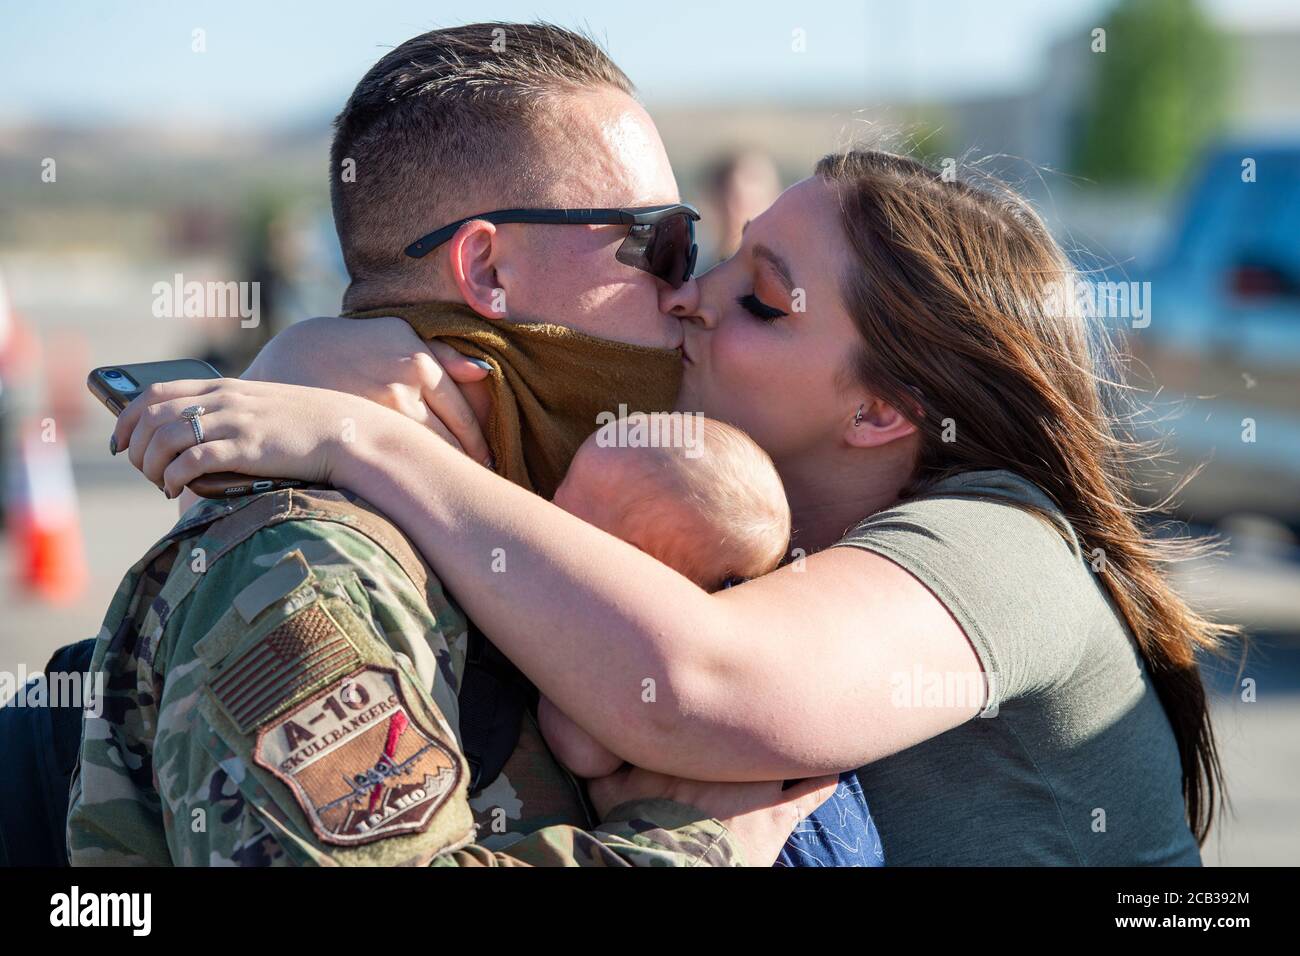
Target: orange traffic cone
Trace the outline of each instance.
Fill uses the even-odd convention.
[[[60,441],[45,441],[41,429],[29,428],[23,435],[18,447],[9,517],[20,588],[28,595],[54,603],[66,603],[79,597],[85,590],[88,574],[71,465],[66,446]]]

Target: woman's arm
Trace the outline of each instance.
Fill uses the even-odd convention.
[[[834,548],[740,586],[711,594],[637,549],[494,475],[487,474],[416,428],[394,420],[343,451],[332,479],[372,502],[409,533],[474,621],[539,687],[603,744],[632,763],[667,773],[739,780],[842,771],[889,755],[966,721],[978,708],[894,707],[891,678],[912,679],[914,666],[942,674],[977,674],[981,666],[959,626],[923,585],[887,559],[856,549]],[[421,468],[393,467],[394,462],[421,462]],[[497,554],[504,558],[504,572],[493,571]]]
[[[889,755],[958,725],[979,711],[979,702],[949,707],[895,706],[894,682],[923,674],[971,676],[981,668],[970,644],[942,604],[912,576],[882,557],[850,548],[832,548],[744,585],[711,595],[644,553],[474,464],[425,428],[386,409],[334,393],[285,386],[224,381],[157,385],[120,419],[118,441],[146,460],[145,474],[162,478],[173,492],[201,473],[224,470],[331,481],[368,499],[407,532],[474,621],[548,695],[605,746],[637,765],[665,773],[714,780],[757,780],[845,770]],[[199,399],[209,410],[203,420],[211,440],[195,447],[179,409]],[[345,418],[355,422],[350,442],[336,425]]]
[[[429,428],[474,459],[490,465],[491,455],[478,418],[486,418],[490,400],[483,382],[489,372],[480,361],[463,355],[442,341],[423,342],[405,320],[393,316],[362,320],[324,316],[296,322],[272,337],[241,376],[243,380],[281,383],[336,390],[363,397],[399,412]],[[183,514],[201,499],[186,489],[178,499],[178,514]]]

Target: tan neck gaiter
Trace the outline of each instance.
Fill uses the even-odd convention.
[[[554,324],[485,319],[462,304],[429,303],[369,310],[350,314],[350,318],[364,319],[396,315],[406,320],[423,340],[441,339],[465,355],[487,361],[491,366],[492,409],[485,431],[498,474],[549,499],[553,495],[579,446],[598,426],[598,413],[643,412],[670,411],[674,406],[682,375],[680,352],[609,341]]]

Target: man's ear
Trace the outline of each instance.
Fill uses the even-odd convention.
[[[497,228],[494,224],[481,220],[473,220],[461,226],[447,243],[447,251],[452,279],[464,303],[485,319],[502,319],[508,317],[505,291],[498,279],[498,266],[502,251]]]
[[[874,396],[862,395],[860,404],[854,407],[848,417],[845,432],[845,440],[850,446],[865,448],[880,447],[915,434],[917,427],[894,406]]]

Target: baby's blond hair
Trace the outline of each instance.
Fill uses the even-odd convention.
[[[781,480],[769,456],[744,432],[724,422],[697,416],[695,428],[686,429],[698,439],[689,447],[678,444],[614,449],[599,441],[600,431],[587,442],[614,454],[604,457],[602,470],[590,477],[605,488],[607,510],[616,501],[616,513],[608,515],[606,530],[632,543],[710,591],[718,589],[729,578],[753,578],[775,569],[784,557],[790,536],[790,512]],[[654,416],[628,416],[624,424],[650,418],[671,413],[658,413]],[[614,426],[607,426],[606,436],[614,435]]]

